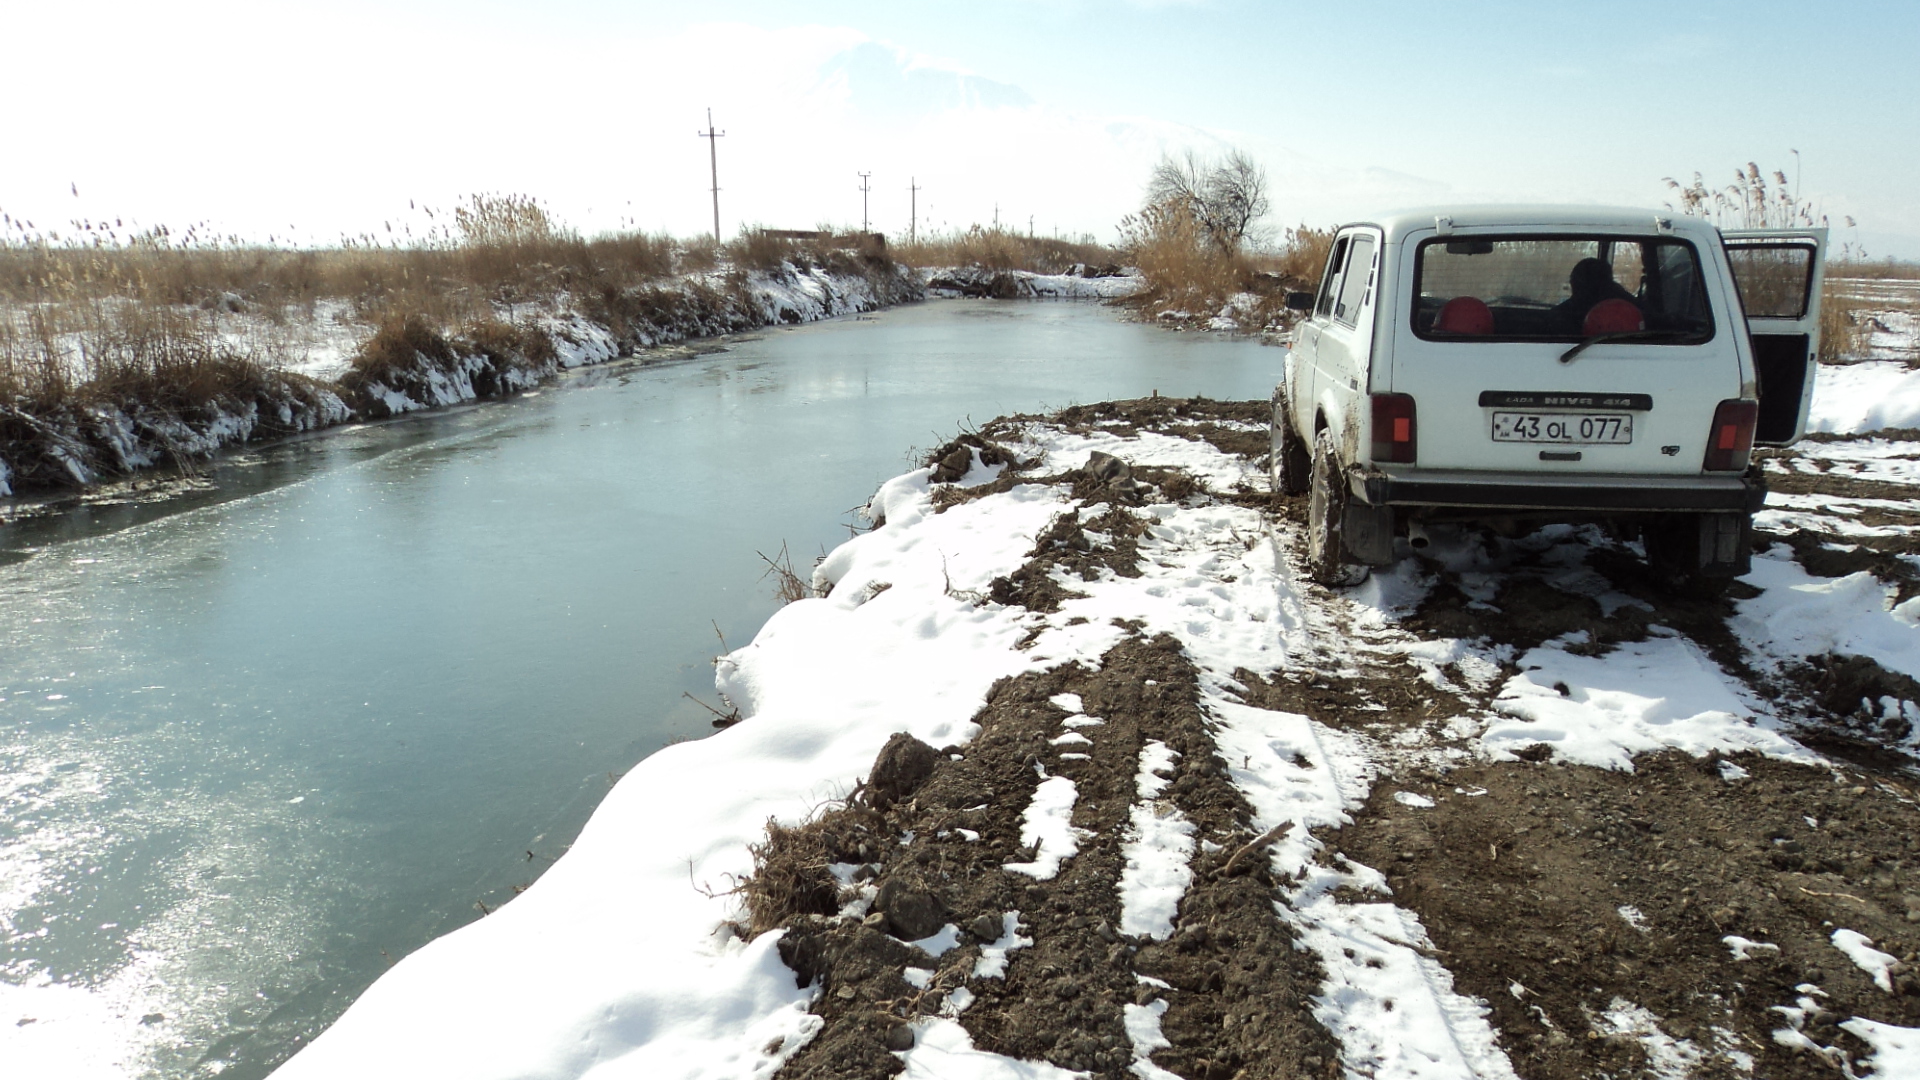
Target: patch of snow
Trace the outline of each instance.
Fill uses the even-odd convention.
[[[1740,695],[1718,666],[1691,642],[1677,636],[1660,636],[1624,644],[1600,658],[1570,652],[1563,638],[1526,652],[1517,662],[1523,671],[1503,685],[1493,704],[1506,718],[1493,720],[1481,737],[1482,745],[1494,760],[1515,760],[1515,750],[1544,743],[1563,761],[1631,772],[1633,755],[1672,747],[1700,757],[1712,752],[1754,751],[1785,760],[1812,761],[1816,756],[1774,729],[1770,716],[1756,716],[1757,706]]]
[[[1132,465],[1185,469],[1215,490],[1230,491],[1242,483],[1264,490],[1269,482],[1264,473],[1243,459],[1223,454],[1209,443],[1153,432],[1142,432],[1130,437],[1098,430],[1082,434],[1065,432],[1049,427],[1030,426],[1022,438],[1022,456],[1040,457],[1040,472],[1055,473],[1082,468],[1093,450],[1108,453]],[[1143,508],[1155,513],[1173,509],[1162,504]]]
[[[1878,987],[1889,994],[1893,992],[1890,969],[1898,961],[1897,957],[1874,948],[1872,939],[1851,929],[1835,929],[1830,938],[1832,944],[1860,969],[1870,975]]]
[[[1772,667],[1827,653],[1870,657],[1889,670],[1920,679],[1920,627],[1893,609],[1894,590],[1865,571],[1838,578],[1816,577],[1803,569],[1784,545],[1775,545],[1768,553],[1754,556],[1753,571],[1744,580],[1764,590],[1758,597],[1739,601],[1729,627],[1761,661]]]
[[[1392,797],[1396,803],[1415,808],[1433,808],[1438,804],[1430,797],[1413,792],[1403,791],[1395,791]]]
[[[905,1065],[898,1080],[1084,1080],[1091,1074],[1066,1070],[1044,1062],[1027,1062],[978,1050],[973,1045],[969,1034],[957,1021],[946,1018],[935,1018],[913,1022],[915,1045],[911,1049],[895,1053]]]
[[[1780,952],[1778,944],[1755,941],[1736,935],[1726,935],[1721,940],[1730,948],[1733,961],[1742,962],[1752,959],[1755,952],[1769,952],[1776,953]]]
[[[1633,905],[1622,905],[1615,909],[1620,918],[1636,931],[1645,934],[1650,930],[1643,912]]]
[[[1340,1040],[1342,1058],[1349,1074],[1389,1078],[1458,1078],[1462,1080],[1503,1080],[1517,1075],[1497,1045],[1485,1003],[1454,992],[1451,974],[1432,956],[1432,946],[1417,915],[1389,903],[1342,904],[1334,897],[1341,886],[1384,891],[1384,875],[1349,861],[1345,872],[1322,865],[1315,856],[1321,846],[1310,830],[1350,823],[1349,811],[1364,802],[1371,785],[1371,765],[1352,738],[1303,717],[1219,700],[1209,703],[1220,723],[1215,737],[1229,774],[1254,808],[1254,828],[1266,830],[1290,821],[1296,828],[1273,844],[1269,854],[1276,876],[1300,882],[1277,910],[1321,961],[1328,976],[1314,1002],[1314,1016]]]
[[[1718,770],[1723,780],[1730,782],[1746,779],[1750,777],[1750,772],[1736,763],[1724,760],[1719,763]]]
[[[1069,692],[1063,692],[1050,697],[1049,702],[1057,707],[1070,714],[1084,713],[1084,703],[1081,695]]]
[[[1077,787],[1071,779],[1056,775],[1044,780],[1036,787],[1032,800],[1021,816],[1021,844],[1036,851],[1033,860],[1005,864],[1005,869],[1031,876],[1038,880],[1049,880],[1057,874],[1061,864],[1078,853],[1080,838],[1086,833],[1070,824],[1077,797]]]
[[[1658,1017],[1644,1007],[1615,996],[1606,1011],[1597,1020],[1593,1028],[1603,1036],[1625,1036],[1638,1042],[1646,1053],[1648,1066],[1657,1080],[1688,1080],[1706,1059],[1705,1053],[1691,1040],[1675,1038],[1660,1030]]]
[[[1867,1043],[1874,1050],[1868,1062],[1872,1071],[1865,1075],[1886,1080],[1920,1077],[1920,1029],[1895,1026],[1857,1017],[1841,1023],[1839,1027]]]
[[[1126,840],[1122,848],[1123,868],[1119,885],[1121,904],[1120,932],[1129,935],[1144,934],[1160,941],[1171,936],[1178,905],[1192,881],[1191,863],[1197,829],[1173,804],[1160,798],[1169,781],[1155,772],[1171,772],[1179,755],[1160,740],[1150,740],[1142,747],[1136,779],[1137,800],[1130,809]]]
[[[935,959],[959,945],[958,927],[953,924],[947,924],[940,931],[926,938],[916,940],[909,943]]]
[[[1180,1080],[1179,1076],[1152,1063],[1149,1056],[1155,1050],[1169,1048],[1172,1044],[1161,1031],[1161,1018],[1170,1006],[1164,999],[1156,999],[1145,1005],[1127,1004],[1123,1006],[1123,1022],[1132,1049],[1134,1060],[1128,1069],[1142,1080]]]
[[[1034,939],[1019,934],[1019,911],[1003,912],[1001,934],[995,941],[982,944],[973,971],[973,976],[977,978],[1005,978],[1008,954],[1034,944]]]

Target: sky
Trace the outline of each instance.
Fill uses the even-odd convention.
[[[1351,220],[1409,206],[1472,202],[1597,202],[1658,208],[1674,198],[1664,178],[1725,183],[1748,161],[1782,172],[1832,220],[1834,243],[1859,245],[1870,256],[1920,257],[1920,4],[1837,0],[1819,4],[1662,2],[1429,4],[1354,0],[972,0],[968,3],[565,0],[414,1],[30,0],[9,10],[0,91],[11,104],[0,152],[0,210],[47,232],[83,219],[311,245],[359,235],[420,239],[474,193],[528,194],[582,233],[631,227],[688,236],[713,229],[707,109],[717,130],[721,229],[862,225],[895,235],[987,224],[1112,242],[1160,155],[1245,149],[1268,171],[1275,228]]]

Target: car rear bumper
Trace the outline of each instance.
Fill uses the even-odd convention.
[[[1736,477],[1669,477],[1601,474],[1556,476],[1468,471],[1433,471],[1392,474],[1376,471],[1350,473],[1353,496],[1373,506],[1411,506],[1518,511],[1752,512],[1762,508],[1767,488],[1757,469]]]

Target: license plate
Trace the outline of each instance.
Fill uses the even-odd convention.
[[[1632,442],[1632,416],[1625,414],[1586,414],[1495,412],[1492,419],[1492,440],[1503,442],[1577,444],[1627,444]]]

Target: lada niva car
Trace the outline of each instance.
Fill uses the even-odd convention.
[[[1323,585],[1351,584],[1394,560],[1396,536],[1424,548],[1429,523],[1465,520],[1512,535],[1553,522],[1597,522],[1641,540],[1654,573],[1674,585],[1709,592],[1750,569],[1751,517],[1766,497],[1763,475],[1750,460],[1752,447],[1789,445],[1803,435],[1815,371],[1825,229],[1721,231],[1706,220],[1657,211],[1577,207],[1507,206],[1413,211],[1338,229],[1318,292],[1290,294],[1289,305],[1303,312],[1272,407],[1272,464],[1275,490],[1308,495],[1308,569]]]

